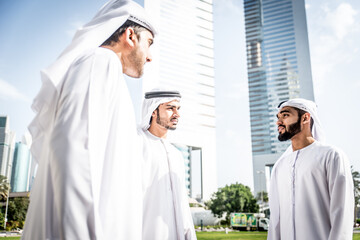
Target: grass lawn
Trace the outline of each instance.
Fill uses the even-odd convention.
[[[267,236],[267,232],[230,232],[226,235],[225,232],[198,232],[196,233],[198,240],[208,240],[212,239],[221,240],[226,240],[230,239],[235,240],[266,240]]]
[[[265,232],[230,232],[226,235],[225,232],[198,232],[196,233],[198,240],[251,240],[266,240],[267,233]],[[0,237],[0,240],[20,240],[20,237]],[[360,234],[354,234],[353,236],[353,240],[360,240]]]
[[[266,240],[267,236],[267,232],[230,232],[226,235],[225,232],[198,232],[196,233],[198,240],[250,240]],[[354,234],[353,236],[353,240],[360,240],[360,234]]]

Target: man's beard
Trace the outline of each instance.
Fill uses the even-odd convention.
[[[160,118],[159,113],[158,116],[156,119],[156,123],[165,128],[169,130],[176,130],[176,125],[172,126],[174,127],[169,126],[168,122],[167,122]],[[173,120],[172,118],[170,121]]]
[[[129,63],[133,72],[132,76],[130,77],[138,78],[142,76],[144,72],[144,68],[143,53],[140,51],[139,46],[131,52],[128,58]]]
[[[289,124],[289,129],[288,131],[284,125],[278,125],[284,127],[285,131],[283,134],[279,133],[278,138],[279,141],[286,141],[290,139],[294,136],[301,131],[301,119],[300,115],[297,122],[290,125]]]

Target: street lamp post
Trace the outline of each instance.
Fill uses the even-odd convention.
[[[259,174],[260,181],[260,185],[261,201],[261,211],[259,212],[263,212],[263,204],[264,206],[263,199],[263,194],[262,181],[261,174],[264,174],[264,170],[261,170],[257,171],[257,174]]]
[[[10,190],[10,185],[9,183],[7,198],[5,211],[4,224],[4,229],[6,232],[7,217],[8,205]]]

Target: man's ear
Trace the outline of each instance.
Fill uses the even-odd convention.
[[[156,112],[155,114],[156,111],[157,110],[153,111],[152,116],[152,117],[156,117]]]
[[[120,41],[126,44],[126,46],[133,48],[135,45],[136,40],[137,42],[137,37],[133,28],[132,27],[128,27],[125,31],[120,37]]]
[[[311,118],[310,113],[308,113],[306,112],[303,116],[303,122],[306,123],[310,123]]]

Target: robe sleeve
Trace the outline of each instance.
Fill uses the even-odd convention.
[[[180,164],[178,168],[178,173],[180,180],[181,205],[183,221],[184,231],[184,239],[187,240],[195,240],[197,239],[194,226],[190,208],[189,203],[189,199],[186,188],[185,181],[185,173],[184,162],[183,158],[181,154],[177,149],[176,152],[178,156],[177,158]]]
[[[328,240],[348,240],[352,239],[353,226],[354,212],[354,202],[353,183],[352,176],[349,163],[346,156],[342,152],[338,151],[334,151],[329,154],[328,159],[327,174],[329,191],[330,199],[330,213],[331,229]]]
[[[267,239],[270,240],[279,240],[281,239],[280,228],[280,208],[279,203],[280,205],[277,185],[276,166],[275,164],[271,178],[270,190],[269,195],[270,216],[270,220],[268,234]]]
[[[99,215],[99,194],[102,183],[102,169],[105,163],[106,136],[108,135],[107,124],[108,107],[114,94],[109,79],[113,68],[110,59],[96,55],[95,57],[89,57],[76,61],[69,70],[60,97],[56,114],[54,128],[50,142],[51,156],[51,170],[54,187],[54,209],[59,217],[59,228],[62,239],[101,239],[102,234],[101,221]],[[98,111],[99,116],[95,119],[93,115],[94,106],[102,104],[102,112]],[[94,129],[98,129],[101,125],[101,134],[93,134]],[[102,125],[98,123],[97,118],[102,118]],[[97,82],[103,82],[96,86],[92,86]]]
[[[184,232],[185,240],[195,240],[197,239],[194,226],[192,217],[189,205],[189,202],[188,197],[186,193],[185,183],[184,181],[183,188],[183,200],[184,208],[183,206],[184,225]]]
[[[54,209],[59,217],[59,228],[61,239],[95,239],[93,198],[88,146],[88,100],[89,76],[86,72],[88,71],[87,67],[83,67],[73,66],[69,71],[60,96],[56,114],[54,127],[50,141],[50,157],[51,173],[54,186]],[[77,80],[82,78],[82,82]]]

